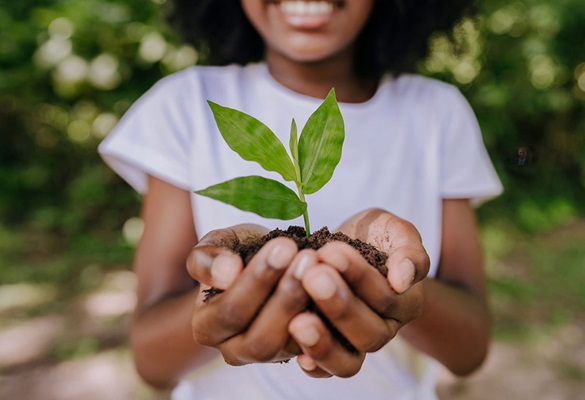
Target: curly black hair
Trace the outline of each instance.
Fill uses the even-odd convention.
[[[435,33],[445,33],[449,38],[454,27],[464,16],[474,16],[476,11],[476,0],[375,0],[373,11],[369,20],[357,39],[354,66],[356,74],[363,77],[378,77],[387,72],[398,74],[404,72],[414,72],[417,63],[427,55],[429,47],[429,39]],[[213,65],[244,64],[262,60],[264,55],[264,43],[245,15],[239,0],[173,0],[167,20],[182,36],[185,41],[191,44],[201,52],[206,63]]]

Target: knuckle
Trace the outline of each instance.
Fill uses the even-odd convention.
[[[208,335],[205,335],[198,331],[193,331],[193,337],[195,341],[196,342],[201,345],[206,346],[212,346],[215,344],[210,338]]]
[[[360,342],[355,345],[359,351],[369,353],[377,351],[385,345],[391,340],[393,336],[389,330],[384,327],[376,328],[374,333],[371,331],[367,337],[361,337]]]
[[[393,317],[396,313],[397,307],[396,301],[391,300],[383,303],[383,306],[380,307],[380,312],[378,313],[381,317],[385,318],[389,318]]]
[[[239,242],[236,232],[231,228],[223,228],[221,229],[212,230],[203,236],[199,242],[199,244],[203,245],[216,246],[224,246],[230,248],[235,247]]]
[[[217,344],[216,341],[212,340],[213,335],[210,335],[209,331],[202,328],[206,326],[201,317],[201,313],[197,313],[191,320],[191,326],[192,334],[194,341],[204,346],[213,346]]]
[[[408,221],[404,219],[391,219],[387,217],[386,218],[386,222],[394,224],[399,230],[403,232],[408,231],[414,228],[414,225]]]
[[[237,357],[235,355],[222,352],[222,355],[224,359],[225,363],[231,366],[241,366],[247,364],[241,360]]]
[[[391,340],[395,337],[402,325],[399,321],[392,319],[388,319],[390,320],[386,320],[386,326],[389,338],[389,340]]]
[[[257,362],[268,362],[274,359],[277,355],[279,351],[278,346],[273,346],[265,341],[255,339],[247,340],[245,344],[250,357]]]
[[[413,223],[409,221],[402,219],[387,219],[387,226],[392,225],[394,226],[393,230],[397,233],[396,239],[396,244],[400,246],[405,245],[416,245],[417,247],[422,245],[422,239],[419,232]]]
[[[216,344],[211,338],[211,336],[206,332],[205,332],[201,329],[196,321],[193,321],[192,326],[192,331],[193,339],[198,343],[204,346],[212,346]]]
[[[361,368],[362,363],[360,362],[349,362],[344,365],[341,370],[334,374],[337,376],[341,378],[348,378],[352,377],[358,373]]]

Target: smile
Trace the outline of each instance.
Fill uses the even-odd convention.
[[[332,12],[341,5],[337,2],[327,1],[314,1],[292,0],[285,0],[273,2],[278,4],[282,12],[289,15],[300,16],[317,16],[326,15]]]
[[[287,14],[298,15],[302,16],[307,15],[311,16],[316,15],[323,15],[332,12],[334,8],[334,4],[324,1],[313,1],[309,2],[303,1],[283,1],[280,6],[282,11]]]

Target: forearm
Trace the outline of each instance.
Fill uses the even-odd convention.
[[[146,382],[153,386],[160,388],[172,387],[180,378],[194,369],[206,363],[219,354],[215,349],[199,345],[194,341],[191,328],[191,321],[194,303],[199,289],[195,288],[176,296],[167,298],[147,308],[136,314],[131,331],[131,344],[137,371]]]
[[[444,282],[427,278],[423,281],[425,297],[423,313],[418,319],[402,328],[400,334],[415,347],[436,359],[457,375],[465,375],[470,373],[480,366],[487,354],[490,334],[490,318],[488,308],[482,295],[477,295],[463,288]]]

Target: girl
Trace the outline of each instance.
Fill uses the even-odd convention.
[[[104,160],[144,196],[142,215],[146,227],[135,256],[134,268],[138,277],[138,305],[130,338],[138,371],[152,386],[175,386],[172,399],[355,399],[435,399],[436,366],[442,364],[460,376],[474,371],[484,360],[490,336],[482,261],[471,202],[499,194],[502,188],[486,153],[474,114],[458,90],[446,84],[410,73],[424,55],[430,34],[451,29],[472,1],[330,0],[175,0],[172,20],[213,66],[191,68],[163,79],[136,103],[100,147]],[[191,192],[238,176],[253,175],[274,176],[230,151],[218,132],[206,100],[246,112],[265,123],[286,142],[292,117],[302,125],[334,86],[345,123],[346,136],[342,158],[330,183],[308,199],[313,226],[336,226],[348,235],[370,242],[388,253],[388,274],[385,279],[347,245],[334,242],[317,251],[298,251],[290,239],[278,238],[267,243],[245,268],[231,249],[235,243],[249,241],[280,224],[196,195]],[[320,318],[303,310],[309,298],[317,304],[325,317],[358,349],[354,354],[339,345]],[[202,291],[212,285],[226,291],[204,303]],[[294,358],[296,362],[273,364]]]

